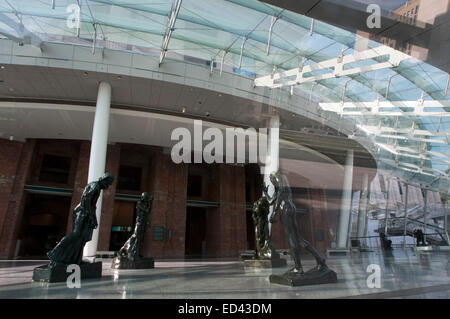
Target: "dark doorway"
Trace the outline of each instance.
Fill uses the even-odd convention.
[[[186,232],[185,249],[185,253],[186,257],[202,257],[205,255],[206,247],[206,209],[197,207],[187,207],[186,216]]]
[[[255,250],[256,247],[255,238],[254,221],[252,215],[252,211],[247,211],[246,214],[247,235],[247,249],[250,250]]]
[[[40,182],[46,182],[64,184],[68,183],[69,176],[71,163],[71,157],[65,157],[48,154],[44,154],[43,156],[40,174],[39,179]]]
[[[46,253],[55,247],[58,242],[67,234],[67,221],[69,214],[71,202],[71,197],[54,195],[32,194],[27,194],[24,211],[24,217],[22,223],[21,231],[19,237],[18,258],[46,258]]]
[[[109,251],[118,251],[125,243],[132,234],[135,221],[135,202],[129,201],[115,200],[112,224]]]

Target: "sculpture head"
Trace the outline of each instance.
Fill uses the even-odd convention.
[[[143,192],[141,195],[141,199],[142,201],[146,201],[146,202],[150,201],[151,198],[148,192]]]
[[[113,183],[114,177],[111,173],[105,173],[103,176],[98,179],[98,183],[100,184],[101,189],[106,189]]]
[[[253,209],[256,213],[256,211],[261,212],[261,209],[268,209],[270,205],[269,206],[269,202],[266,196],[263,195],[263,196],[259,198],[255,203],[254,201]]]
[[[271,206],[269,204],[268,198],[266,196],[262,196],[258,201],[258,205],[263,207],[267,207]]]
[[[270,180],[274,187],[279,188],[289,188],[289,184],[287,179],[286,176],[279,171],[275,172],[272,172],[269,177]]]
[[[280,186],[281,182],[280,176],[278,175],[281,175],[277,172],[272,172],[269,177],[270,180],[272,184],[276,187]]]

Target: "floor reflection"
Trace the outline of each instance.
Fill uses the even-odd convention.
[[[103,277],[99,280],[83,280],[80,288],[69,289],[65,283],[49,284],[31,282],[32,270],[43,262],[33,261],[0,261],[0,298],[148,298],[344,298],[348,297],[367,298],[446,298],[450,296],[450,253],[440,252],[429,252],[417,253],[410,248],[395,248],[390,251],[381,251],[363,252],[349,256],[333,257],[327,261],[329,266],[338,273],[338,283],[324,285],[300,287],[287,287],[270,283],[267,278],[272,274],[280,274],[292,266],[292,262],[288,260],[288,267],[272,269],[245,269],[242,261],[232,260],[156,261],[156,269],[142,270],[114,270],[110,268],[111,260],[103,260]],[[368,272],[368,265],[379,265],[381,288],[368,288],[367,280],[372,272]],[[305,270],[314,266],[315,262],[310,259],[304,259]]]

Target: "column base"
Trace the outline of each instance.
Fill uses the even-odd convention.
[[[36,267],[33,272],[32,280],[36,282],[49,282],[47,283],[63,282],[67,281],[68,276],[70,276],[73,272],[67,272],[67,267],[70,265],[57,265],[50,268],[48,263],[47,265]],[[96,262],[92,263],[84,262],[79,265],[80,267],[80,271],[81,279],[87,279],[102,278],[102,262]]]
[[[126,259],[121,259],[117,257],[115,257],[112,262],[111,267],[113,269],[150,269],[154,268],[154,259],[152,258],[143,258],[135,261]]]
[[[287,272],[282,275],[271,275],[268,280],[272,283],[289,286],[302,286],[324,284],[337,283],[337,276],[335,272],[329,268],[318,270],[314,268],[303,274],[294,273],[290,271]]]

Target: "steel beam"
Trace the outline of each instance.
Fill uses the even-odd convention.
[[[2,34],[11,40],[22,45],[27,44],[35,46],[42,50],[42,40],[38,36],[26,29],[22,23],[17,22],[3,13],[0,13],[0,21],[15,31],[15,35],[3,29],[0,29],[0,34]]]
[[[445,109],[441,111],[428,111],[428,109],[445,108],[450,107],[450,100],[427,100],[423,101],[378,101],[366,102],[324,103],[319,103],[319,105],[323,110],[333,112],[338,114],[356,116],[367,116],[371,115],[376,116],[414,116],[418,117],[431,116],[441,116],[446,117],[450,116],[450,112],[445,111]],[[408,108],[414,109],[411,111],[402,111],[397,109]]]
[[[410,58],[409,56],[400,52],[387,47],[380,47],[382,48],[371,49],[344,56],[331,59],[322,62],[311,64],[306,66],[276,73],[272,75],[268,75],[261,77],[255,79],[255,86],[266,86],[272,88],[276,88],[286,86],[298,85],[303,83],[310,82],[362,73],[377,70],[396,67],[404,60]],[[359,67],[350,67],[346,69],[343,67],[349,64],[366,60],[378,58],[384,56],[389,56],[388,61]],[[323,71],[328,73],[305,77],[306,73]]]
[[[170,14],[168,20],[164,36],[163,37],[163,41],[161,47],[161,51],[160,55],[159,64],[160,66],[162,64],[166,55],[171,37],[174,30],[175,25],[177,17],[181,7],[182,0],[174,0]]]

